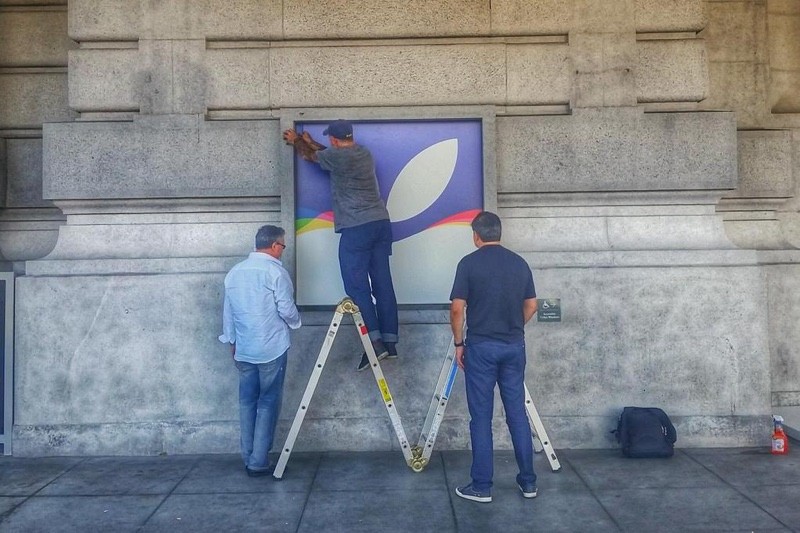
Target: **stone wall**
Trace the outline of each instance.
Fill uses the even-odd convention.
[[[0,1],[0,90],[0,156],[7,186],[0,230],[0,251],[25,274],[17,279],[15,454],[143,454],[236,450],[236,377],[225,348],[218,343],[224,273],[249,251],[256,227],[269,222],[294,227],[293,161],[278,132],[298,118],[320,120],[341,116],[382,119],[464,116],[490,117],[495,128],[484,149],[495,173],[497,198],[486,199],[504,218],[504,241],[532,264],[541,296],[562,298],[563,322],[528,326],[528,384],[556,448],[612,446],[609,431],[623,405],[661,405],[674,417],[682,446],[766,444],[772,407],[800,405],[800,364],[785,334],[793,329],[791,290],[796,286],[797,205],[800,121],[791,81],[798,70],[794,3],[778,1],[524,0],[413,0],[407,3],[276,0],[71,0],[68,6]],[[391,449],[398,445],[371,376],[353,373],[360,347],[355,332],[343,327],[306,420],[297,449]],[[383,365],[409,436],[416,440],[450,336],[446,310],[404,309],[401,313],[401,358]],[[294,334],[279,441],[284,438],[331,317],[329,313],[305,311],[303,328]],[[445,449],[469,446],[468,420],[460,377],[437,444]],[[28,234],[34,229],[52,236],[59,236],[34,247]],[[497,445],[510,446],[498,416]]]

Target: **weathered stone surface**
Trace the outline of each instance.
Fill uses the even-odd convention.
[[[731,113],[700,113],[644,114],[635,108],[598,111],[583,111],[572,116],[536,117],[505,117],[497,119],[498,189],[500,193],[523,192],[727,189],[736,186],[736,136],[734,118]]]
[[[800,41],[800,13],[789,15],[770,13],[768,17],[768,27],[769,35],[768,44],[770,69],[800,71],[800,51],[798,45]]]
[[[128,273],[145,273],[204,272],[228,269],[234,265],[231,261],[220,261],[221,258],[244,256],[253,249],[253,237],[262,224],[284,225],[280,215],[280,203],[274,198],[255,197],[238,200],[230,198],[159,200],[129,200],[60,201],[56,203],[67,216],[67,224],[60,228],[58,244],[45,260],[28,264],[26,272],[31,275],[86,275]]]
[[[18,208],[27,207],[49,207],[53,204],[42,199],[42,139],[7,139],[7,171],[6,206]]]
[[[270,104],[270,50],[266,48],[259,48],[237,49],[211,49],[207,51],[205,62],[208,74],[206,106],[210,109],[237,109],[268,108]]]
[[[727,197],[761,197],[784,198],[792,196],[795,191],[795,185],[792,173],[792,144],[791,133],[786,131],[740,131],[738,135],[738,157],[739,183],[737,188]]]
[[[538,291],[542,297],[562,297],[562,323],[550,324],[535,323],[528,331],[529,346],[535,347],[535,355],[528,371],[529,388],[538,391],[537,408],[546,415],[603,415],[615,407],[626,405],[655,404],[677,416],[698,414],[727,416],[765,414],[769,412],[769,383],[768,346],[763,340],[768,325],[762,305],[767,295],[760,281],[760,270],[754,267],[726,268],[610,269],[567,271],[557,269],[537,270],[534,256],[533,264]]]
[[[572,0],[545,0],[534,2],[523,0],[492,0],[491,5],[491,23],[492,33],[496,35],[556,35],[569,33],[573,26],[574,8]]]
[[[76,41],[104,41],[137,40],[141,34],[142,10],[142,2],[138,0],[71,0],[69,7],[69,36]]]
[[[58,228],[64,222],[64,217],[55,207],[50,208],[5,208],[0,215],[0,253],[4,259],[11,261],[27,261],[40,258],[48,254],[55,246],[58,236]]]
[[[39,11],[8,11],[0,12],[0,67],[12,67],[67,66],[67,51],[75,46],[67,36],[67,13],[65,7],[57,10]]]
[[[173,79],[172,83],[174,98],[172,113],[185,114],[206,113],[206,94],[207,78],[205,72],[205,40],[182,40],[173,43]]]
[[[67,102],[67,73],[60,72],[16,73],[0,73],[0,128],[40,128],[43,122],[61,120],[67,120],[72,118],[76,115],[69,110]]]
[[[707,45],[709,61],[734,62],[765,62],[767,58],[766,51],[766,16],[764,2],[707,2],[709,21],[703,35]]]
[[[699,31],[707,25],[706,2],[702,0],[674,0],[668,3],[661,0],[635,0],[635,23],[637,32],[666,32]]]
[[[574,11],[573,26],[579,33],[629,33],[635,31],[635,0],[617,0],[613,2],[605,2],[599,3],[592,0],[571,0]]]
[[[138,49],[129,48],[125,49],[84,49],[71,51],[69,55],[69,106],[76,111],[112,111],[139,110],[141,99],[139,95],[141,91],[138,72],[139,53]]]
[[[638,64],[635,74],[638,102],[696,102],[704,99],[708,95],[709,83],[708,68],[704,42],[699,39],[690,39],[686,40],[650,40],[637,42]]]
[[[401,3],[372,0],[356,3],[315,2],[311,3],[304,0],[287,0],[283,7],[284,29],[286,39],[337,38],[437,37],[460,35],[488,35],[490,31],[490,3],[483,0],[444,0],[433,2],[422,0],[411,0]]]
[[[572,82],[572,63],[569,56],[569,48],[562,44],[540,45],[507,45],[507,69],[508,73],[507,90],[507,101],[508,105],[545,104],[560,104],[569,102]]]
[[[505,46],[498,44],[481,45],[388,46],[298,47],[273,48],[270,74],[272,107],[335,106],[364,106],[504,103],[506,94]]]
[[[634,75],[638,61],[635,45],[635,34],[631,32],[593,33],[579,33],[572,35],[570,44],[575,74],[572,102],[573,108],[592,108],[624,106],[632,106],[636,104],[636,79]]]
[[[770,316],[769,333],[774,344],[771,350],[770,362],[772,381],[771,391],[800,391],[800,337],[800,331],[797,327],[800,313],[796,297],[800,288],[800,267],[795,264],[765,266],[767,278],[768,302],[768,311]]]
[[[744,128],[763,127],[767,120],[768,107],[766,102],[768,69],[765,65],[749,62],[712,62],[709,66],[710,89],[708,98],[701,103],[705,109],[735,111],[738,128]]]
[[[79,41],[106,41],[146,39],[279,39],[282,35],[282,6],[280,0],[233,0],[222,2],[215,0],[75,0],[70,3],[70,36]]]
[[[47,199],[134,198],[234,196],[276,196],[280,194],[279,180],[276,173],[279,149],[282,145],[277,121],[207,122],[200,116],[165,116],[139,119],[131,123],[60,123],[46,124],[44,130],[44,194]]]
[[[774,113],[800,113],[800,93],[796,90],[800,83],[800,70],[796,71],[777,71],[771,70],[770,75],[769,102],[770,110]]]
[[[233,451],[236,432],[236,375],[225,348],[217,342],[223,272],[165,276],[29,277],[19,279],[18,292],[25,296],[17,313],[24,323],[18,334],[17,359],[23,378],[17,381],[19,449],[22,454],[26,445],[41,446],[23,434],[57,436],[50,446],[62,453],[160,453],[163,449]],[[756,267],[704,267],[694,268],[572,269],[534,269],[541,294],[561,297],[565,315],[561,324],[532,324],[528,329],[529,360],[527,381],[553,439],[562,435],[561,446],[578,447],[605,446],[604,434],[571,434],[558,424],[559,418],[593,426],[629,403],[659,404],[678,417],[718,416],[721,420],[768,413],[769,372],[758,304],[763,301]],[[396,446],[373,380],[352,371],[360,341],[348,322],[342,326],[311,405],[308,428],[301,433],[297,449],[345,449],[352,446],[352,432],[341,432],[342,425],[356,424],[365,434],[358,449],[385,449]],[[421,426],[442,358],[450,339],[445,312],[425,325],[401,316],[403,364],[384,363],[384,371],[409,435]],[[304,313],[305,326],[293,334],[278,441],[282,439],[301,397],[328,324],[327,313]],[[468,415],[460,376],[448,407],[448,423],[444,425],[442,446],[466,447]],[[728,430],[718,437],[725,443],[742,444],[742,436]],[[65,399],[55,406],[32,400],[44,394]],[[112,435],[130,430],[132,444],[122,444]],[[70,319],[63,309],[93,309]],[[696,435],[689,430],[681,435],[690,442]],[[693,305],[676,306],[674,301],[688,301]]]

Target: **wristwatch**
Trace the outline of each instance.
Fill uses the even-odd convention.
[[[463,340],[460,342],[454,342],[454,346],[457,347],[463,347],[465,345]]]

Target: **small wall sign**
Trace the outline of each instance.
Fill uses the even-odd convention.
[[[561,309],[560,298],[541,298],[537,300],[538,305],[537,318],[538,322],[561,322]]]

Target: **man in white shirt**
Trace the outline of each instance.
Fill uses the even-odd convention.
[[[265,225],[258,230],[255,239],[255,251],[245,260],[235,265],[225,277],[225,292],[223,316],[223,333],[218,339],[231,345],[231,352],[239,373],[239,391],[241,442],[241,453],[248,475],[255,477],[269,475],[274,471],[274,464],[270,466],[268,455],[271,448],[280,411],[288,349],[290,345],[289,330],[300,328],[301,320],[293,298],[293,284],[280,259],[285,248],[285,231],[280,227]]]

